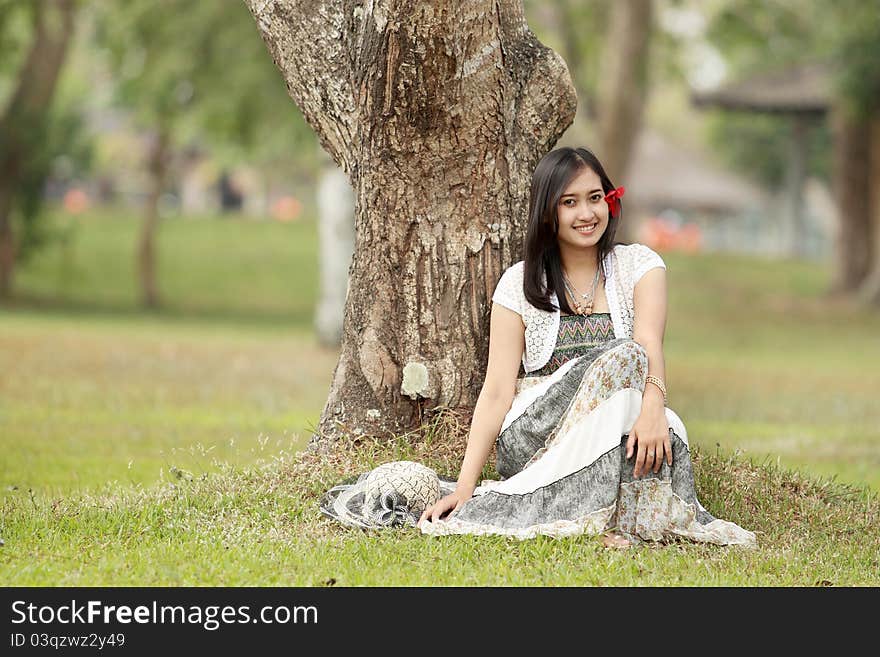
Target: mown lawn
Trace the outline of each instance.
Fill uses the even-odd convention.
[[[603,549],[597,537],[516,539],[466,536],[426,537],[413,528],[369,533],[344,528],[317,513],[318,496],[345,472],[359,472],[391,459],[413,459],[447,473],[457,467],[457,450],[439,449],[426,438],[389,445],[362,445],[354,451],[320,457],[304,451],[250,468],[227,468],[222,472],[152,487],[115,488],[100,494],[31,501],[21,494],[3,501],[3,530],[7,545],[0,550],[0,574],[7,585],[320,586],[682,586],[877,586],[880,582],[880,500],[866,491],[805,477],[771,465],[756,466],[742,459],[694,451],[697,484],[702,503],[717,515],[756,531],[757,549],[688,544],[644,545],[621,552]]]
[[[880,491],[880,371],[880,316],[825,297],[828,273],[825,265],[729,256],[667,254],[671,299],[665,347],[670,404],[685,422],[698,459],[698,492],[708,509],[759,533],[759,551],[688,546],[609,553],[591,539],[521,543],[460,537],[428,540],[412,533],[365,537],[338,528],[315,514],[317,494],[335,481],[372,464],[409,456],[456,474],[462,450],[436,454],[432,445],[400,445],[318,462],[295,455],[319,416],[337,353],[318,346],[310,329],[318,276],[314,219],[284,224],[229,218],[170,219],[162,225],[159,248],[163,311],[145,314],[138,309],[133,263],[136,217],[106,213],[84,217],[68,228],[69,241],[49,247],[19,273],[17,304],[0,310],[0,494],[2,500],[0,580],[10,584],[600,584],[861,584],[878,582],[877,501],[861,485]]]
[[[111,480],[126,484],[156,482],[174,468],[200,473],[214,470],[218,462],[250,463],[263,454],[300,447],[319,416],[337,351],[319,347],[311,329],[317,275],[316,230],[312,219],[287,224],[223,217],[172,218],[162,223],[159,235],[159,282],[164,304],[159,312],[140,311],[133,264],[139,217],[107,211],[68,222],[57,216],[56,229],[71,239],[53,243],[18,273],[16,306],[0,310],[0,445],[0,485],[4,494],[16,489],[51,494],[98,487]]]
[[[670,390],[670,404],[686,422],[690,436],[700,445],[741,451],[757,460],[770,459],[790,467],[880,489],[880,404],[876,402],[880,379],[880,312],[856,308],[842,300],[825,297],[829,272],[816,264],[713,255],[690,257],[667,255],[670,285],[670,306],[665,349]]]

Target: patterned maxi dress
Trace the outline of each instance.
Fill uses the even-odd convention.
[[[634,542],[642,540],[667,541],[682,539],[720,544],[755,545],[755,535],[733,523],[714,518],[697,500],[686,432],[676,413],[666,408],[674,461],[670,467],[664,459],[661,470],[633,479],[634,455],[627,461],[625,444],[630,430],[640,412],[648,361],[644,348],[632,340],[615,338],[613,321],[608,313],[596,313],[587,316],[561,315],[554,353],[545,367],[517,379],[515,401],[529,403],[524,412],[507,414],[496,442],[496,469],[504,480],[482,482],[470,499],[445,519],[419,525],[424,534],[499,534],[524,539],[542,535],[558,537],[600,533],[612,529]]]

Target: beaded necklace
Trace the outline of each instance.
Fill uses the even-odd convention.
[[[594,299],[600,273],[600,269],[598,266],[589,293],[580,293],[569,280],[567,276],[563,272],[563,279],[565,287],[573,301],[576,313],[580,315],[588,315],[592,313],[594,303]],[[584,300],[582,304],[580,300]]]

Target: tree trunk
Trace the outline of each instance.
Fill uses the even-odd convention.
[[[150,148],[148,163],[148,169],[150,176],[150,188],[147,196],[144,215],[138,249],[138,257],[142,304],[144,307],[153,309],[159,307],[160,301],[156,273],[155,237],[159,219],[159,205],[167,174],[169,151],[169,134],[163,126],[155,136]]]
[[[608,30],[605,36],[601,68],[603,72],[598,89],[598,144],[597,155],[615,185],[625,185],[634,147],[640,131],[644,104],[647,97],[649,52],[653,19],[653,0],[616,0],[612,4]],[[635,227],[625,218],[619,228],[618,239],[628,242],[635,240]]]
[[[346,435],[399,433],[417,426],[425,409],[441,407],[472,409],[486,373],[489,298],[504,268],[521,257],[531,174],[537,160],[549,150],[573,119],[577,100],[564,61],[535,39],[525,23],[520,0],[387,0],[363,4],[352,0],[326,0],[317,11],[311,3],[279,0],[246,0],[293,98],[327,150],[350,178],[356,197],[355,224],[356,234],[343,327],[342,350],[314,442]]]
[[[647,91],[649,51],[653,17],[653,0],[617,0],[613,4],[603,52],[602,65],[603,76],[599,88],[599,142],[601,151],[597,153],[611,179],[618,185],[624,184],[632,153],[640,128]]]
[[[867,201],[869,222],[867,240],[871,246],[869,273],[860,286],[858,293],[859,299],[871,305],[880,306],[880,109],[870,121],[869,158],[869,167],[866,175],[869,195]]]
[[[835,107],[832,112],[833,150],[833,187],[839,218],[835,248],[834,270],[831,291],[835,294],[853,294],[868,276],[871,263],[872,246],[870,234],[870,172],[871,167],[869,147],[871,132],[869,122],[852,117],[843,107]]]
[[[785,247],[789,255],[800,258],[807,257],[806,222],[804,202],[804,188],[806,177],[806,167],[808,155],[809,119],[803,116],[797,115],[791,118],[791,131],[788,147],[784,188],[785,195],[784,216]]]
[[[11,211],[16,180],[18,177],[21,166],[21,154],[7,152],[0,163],[0,300],[9,299],[12,295],[16,255],[15,236],[12,228]]]
[[[569,68],[577,94],[579,109],[578,116],[585,120],[594,121],[597,117],[596,102],[591,91],[584,83],[586,63],[582,51],[584,46],[583,31],[585,27],[583,20],[579,20],[580,16],[575,10],[576,0],[554,0],[552,7],[554,23],[562,41],[562,54]]]
[[[18,74],[15,89],[0,122],[0,299],[9,298],[12,293],[16,248],[11,216],[15,197],[31,149],[45,134],[44,125],[73,30],[74,10],[73,0],[48,0],[35,6],[34,36],[30,49]]]
[[[354,245],[354,197],[348,178],[328,157],[321,174],[318,192],[318,205],[320,269],[320,288],[318,304],[315,315],[315,328],[319,343],[331,347],[338,347],[341,343],[345,300],[348,287],[349,271]]]

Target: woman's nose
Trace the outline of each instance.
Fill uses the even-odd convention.
[[[592,219],[595,215],[595,209],[588,203],[579,206],[579,217],[586,219]]]

